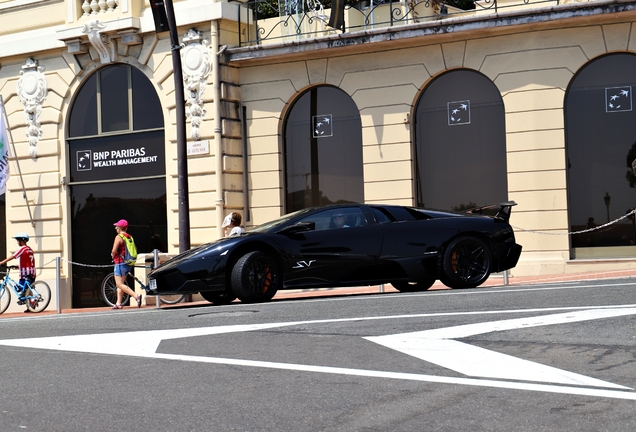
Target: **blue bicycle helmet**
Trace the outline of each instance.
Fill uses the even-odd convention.
[[[28,242],[30,238],[29,235],[23,232],[18,232],[13,238],[17,240],[21,240],[27,242]]]

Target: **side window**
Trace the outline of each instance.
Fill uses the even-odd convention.
[[[344,228],[357,227],[367,225],[366,219],[360,209],[356,207],[357,208],[350,208],[330,209],[304,218],[299,222],[306,222],[310,221],[315,223],[315,230],[317,231],[322,230]]]
[[[414,219],[418,220],[422,220],[431,219],[431,216],[430,216],[423,212],[414,208],[407,208],[405,209]]]
[[[376,208],[372,208],[372,211],[375,218],[378,223],[381,224],[387,223],[391,222],[391,219],[384,212],[379,209]]]

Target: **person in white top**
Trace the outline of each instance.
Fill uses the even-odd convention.
[[[238,212],[234,212],[228,215],[227,215],[224,221],[222,226],[224,230],[225,236],[233,236],[238,235],[244,232],[244,228],[241,226],[242,216]]]

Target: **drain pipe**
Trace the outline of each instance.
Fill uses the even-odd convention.
[[[222,53],[219,48],[218,19],[211,21],[211,49],[213,54],[212,59],[212,67],[214,74],[213,90],[214,110],[214,118],[213,122],[214,132],[215,157],[216,175],[216,197],[215,202],[217,235],[218,239],[223,237],[223,232],[222,225],[224,217],[224,204],[223,159],[223,150],[221,120],[221,94],[220,90],[221,72],[219,66],[219,57]]]

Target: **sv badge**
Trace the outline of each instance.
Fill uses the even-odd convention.
[[[316,262],[316,260],[310,260],[308,261],[299,261],[295,264],[297,265],[291,268],[306,268],[310,267],[312,263]]]

